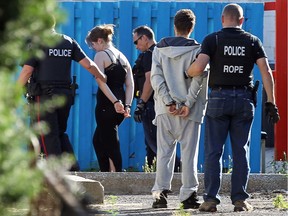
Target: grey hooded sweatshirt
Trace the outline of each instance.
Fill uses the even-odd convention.
[[[152,57],[151,80],[151,84],[154,91],[155,109],[156,115],[155,119],[162,114],[169,113],[166,105],[173,101],[177,104],[184,104],[191,109],[188,118],[188,119],[193,121],[202,123],[206,107],[207,97],[207,72],[202,75],[192,78],[185,76],[185,72],[195,59],[200,50],[200,45],[195,40],[182,37],[168,37],[161,40],[154,49]]]

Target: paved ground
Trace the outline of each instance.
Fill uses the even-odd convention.
[[[178,197],[175,195],[169,196],[167,209],[154,209],[150,207],[153,201],[151,195],[133,195],[105,196],[105,205],[90,205],[91,212],[92,213],[88,215],[119,215],[119,216],[126,215],[146,215],[167,216],[172,215],[176,216],[199,215],[207,215],[211,214],[215,216],[225,215],[230,216],[238,216],[243,215],[256,216],[262,215],[271,216],[275,215],[280,216],[288,215],[287,209],[286,211],[275,208],[273,204],[273,199],[280,193],[263,194],[259,194],[253,193],[249,202],[253,205],[254,209],[252,212],[233,212],[233,207],[228,196],[222,196],[222,201],[220,205],[218,205],[218,211],[214,213],[209,213],[201,212],[197,210],[184,210],[180,208]],[[287,193],[286,195],[286,203],[287,201]],[[203,201],[201,197],[201,202]]]
[[[155,209],[151,208],[152,202],[154,201],[151,194],[141,195],[105,195],[104,200],[104,204],[95,204],[89,206],[90,214],[88,215],[115,215],[119,216],[128,215],[132,216],[141,215],[170,216],[168,215],[177,216],[200,215],[227,216],[237,216],[248,215],[254,216],[258,215],[273,216],[275,215],[280,216],[288,216],[288,210],[284,210],[278,209],[274,206],[273,202],[278,195],[282,194],[284,197],[286,202],[288,202],[288,194],[287,190],[269,190],[271,191],[253,192],[248,202],[253,205],[254,209],[252,212],[233,212],[233,205],[232,205],[228,194],[222,194],[222,199],[221,204],[217,206],[218,211],[214,213],[209,213],[201,212],[198,210],[184,210],[180,208],[180,204],[177,195],[177,191],[168,197],[168,209]],[[274,155],[274,148],[266,148],[265,167],[266,168],[265,173],[274,173],[274,169],[271,165]],[[203,203],[202,194],[199,195],[200,201]],[[120,186],[121,182],[119,182]]]

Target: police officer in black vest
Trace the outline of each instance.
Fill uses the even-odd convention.
[[[217,211],[217,206],[220,202],[220,197],[218,193],[220,189],[221,177],[223,145],[229,133],[233,155],[233,165],[231,189],[231,199],[234,206],[234,211],[251,211],[253,208],[246,200],[249,196],[246,190],[250,170],[249,165],[249,145],[251,133],[251,127],[254,115],[256,103],[256,99],[255,88],[253,88],[252,72],[255,62],[260,70],[264,87],[267,94],[266,112],[272,122],[275,123],[279,120],[278,110],[275,104],[274,83],[270,67],[268,63],[266,54],[259,38],[241,29],[244,20],[243,13],[243,9],[237,4],[229,4],[224,7],[222,14],[222,22],[223,28],[219,31],[206,36],[202,44],[202,50],[195,62],[190,67],[187,72],[189,76],[195,76],[201,74],[207,64],[210,62],[210,69],[209,86],[211,90],[208,101],[208,105],[206,114],[205,135],[205,158],[204,175],[205,187],[204,202],[199,208],[200,211],[212,212]]]
[[[106,86],[106,76],[101,72],[96,64],[89,58],[86,55],[75,40],[68,36],[56,33],[54,29],[55,24],[54,23],[51,35],[58,43],[53,47],[47,47],[43,48],[44,56],[43,58],[31,58],[25,62],[18,79],[18,83],[23,86],[28,84],[28,96],[37,109],[36,114],[31,120],[32,123],[43,121],[47,123],[50,131],[46,134],[40,134],[39,140],[42,152],[46,157],[52,155],[60,155],[64,152],[73,154],[73,150],[67,134],[66,133],[67,125],[70,109],[73,104],[75,91],[77,83],[71,83],[71,66],[72,60],[77,62],[91,73],[95,78],[98,83],[100,83],[105,93]],[[57,95],[58,96],[64,96],[65,100],[64,106],[55,108],[53,111],[49,110],[44,113],[40,113],[40,110],[45,102],[52,99],[52,97]],[[80,169],[77,165],[71,169],[78,170]]]
[[[139,26],[133,30],[133,38],[134,44],[138,50],[142,52],[138,57],[133,68],[133,72],[135,89],[135,96],[138,100],[137,102],[137,106],[134,112],[134,120],[139,123],[143,123],[144,134],[145,138],[146,151],[147,161],[150,168],[153,163],[153,159],[156,158],[157,151],[156,130],[156,126],[152,122],[155,117],[154,103],[153,94],[153,90],[150,81],[150,77],[152,61],[152,53],[156,43],[153,30],[147,26]]]

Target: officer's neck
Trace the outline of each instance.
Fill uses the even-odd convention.
[[[147,44],[147,50],[151,48],[149,47],[152,47],[155,43],[156,45],[156,42],[152,40],[149,40]]]
[[[240,30],[241,26],[235,25],[234,25],[223,25],[223,28],[239,28]]]

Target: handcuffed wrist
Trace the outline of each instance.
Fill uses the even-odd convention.
[[[121,100],[117,100],[113,102],[114,105],[119,102],[119,103],[123,103],[122,102]]]
[[[171,101],[168,103],[164,105],[169,106],[176,105],[176,102],[175,101]]]
[[[130,110],[131,106],[130,104],[129,104],[125,104],[124,108],[129,108]]]

